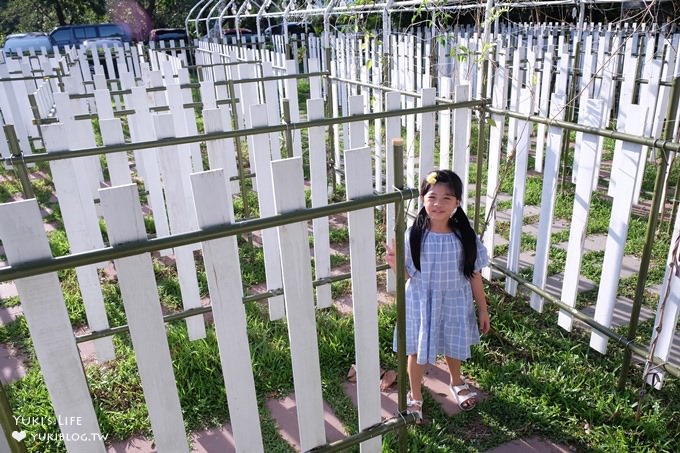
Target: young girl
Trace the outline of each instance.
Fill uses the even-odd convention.
[[[406,291],[406,349],[410,391],[407,396],[408,411],[417,413],[422,420],[423,399],[421,386],[426,364],[435,362],[438,354],[445,355],[450,374],[450,392],[461,409],[470,410],[476,406],[476,393],[471,391],[460,374],[461,361],[470,358],[470,346],[480,342],[479,332],[488,333],[490,324],[483,284],[479,270],[488,264],[487,252],[471,226],[468,218],[459,206],[462,193],[462,180],[451,170],[437,170],[428,174],[420,188],[420,195],[423,206],[413,224],[406,233],[405,247]],[[392,269],[396,271],[396,261],[393,247],[386,246],[386,259]],[[477,305],[477,317],[473,303],[473,298]],[[394,348],[396,352],[396,329]]]

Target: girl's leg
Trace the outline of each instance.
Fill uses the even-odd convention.
[[[465,385],[465,383],[461,375],[461,360],[446,356],[446,359],[450,375],[450,386],[452,394],[454,391],[453,387]],[[466,399],[466,395],[469,395],[472,391],[466,387],[458,391],[453,395],[459,405],[465,410],[472,409],[476,404],[476,399],[473,395]]]
[[[422,382],[424,374],[425,366],[417,363],[417,354],[413,354],[408,356],[407,366],[408,370],[409,383],[411,391],[411,397],[415,400],[423,400],[422,393]]]

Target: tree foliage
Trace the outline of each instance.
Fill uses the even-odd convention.
[[[0,0],[0,37],[19,32],[40,31],[48,32],[53,28],[60,25],[83,23],[121,22],[129,24],[138,39],[144,39],[150,29],[165,27],[183,27],[186,16],[197,0],[29,0]]]

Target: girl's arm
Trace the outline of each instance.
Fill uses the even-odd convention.
[[[490,329],[490,321],[485,293],[483,283],[480,272],[474,272],[470,282],[473,296],[478,308],[478,319],[480,332],[487,333]]]
[[[392,270],[396,273],[396,265],[395,248],[396,250],[395,240],[393,239],[391,247],[386,243],[384,244],[385,248],[385,255],[386,261]],[[410,276],[405,268],[404,272],[405,276],[405,280],[409,280]]]

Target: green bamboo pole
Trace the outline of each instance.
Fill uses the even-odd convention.
[[[17,428],[13,414],[6,392],[4,383],[0,382],[0,428],[3,432],[10,449],[10,453],[26,453],[27,451],[24,441],[18,441],[11,436],[11,433],[17,431]]]
[[[47,161],[80,157],[95,156],[111,153],[139,150],[205,142],[209,140],[226,139],[261,134],[267,134],[285,131],[289,129],[293,130],[320,127],[350,122],[372,121],[372,120],[448,110],[455,108],[470,108],[481,107],[485,105],[485,101],[473,100],[451,104],[439,104],[415,108],[353,115],[349,117],[327,118],[288,124],[282,124],[244,129],[235,129],[230,131],[218,132],[179,137],[173,137],[150,141],[139,142],[128,144],[119,144],[102,147],[84,148],[80,149],[28,155],[21,158],[25,163],[34,163]],[[4,160],[8,163],[12,164],[20,159],[11,157]],[[680,144],[675,143],[675,148],[680,151]],[[674,149],[674,144],[668,144],[669,149]],[[648,144],[648,146],[662,146],[660,145]]]
[[[22,191],[25,198],[27,199],[36,198],[27,171],[23,154],[13,125],[9,124],[3,126],[3,127],[8,144],[10,153],[12,157],[11,162],[22,186]]]
[[[414,414],[401,414],[378,424],[372,426],[358,433],[335,442],[309,450],[309,453],[329,453],[345,451],[351,447],[359,444],[364,441],[395,430],[404,431],[406,426],[416,423],[418,417]]]
[[[239,183],[243,205],[244,215],[246,218],[250,217],[250,209],[247,196],[248,194],[247,188],[245,182],[245,167],[241,145],[241,135],[234,136],[237,159],[238,176],[240,181]],[[228,89],[231,107],[232,124],[232,128],[236,130],[240,129],[240,125],[238,121],[238,115],[236,102],[235,87],[233,81],[229,80]],[[252,235],[248,237],[252,242]]]
[[[418,196],[417,189],[407,188],[400,192],[396,191],[358,198],[353,200],[342,201],[323,206],[303,209],[263,218],[248,219],[229,224],[219,225],[189,232],[131,242],[114,247],[107,247],[95,250],[28,262],[0,268],[0,282],[9,281],[75,267],[104,262],[115,259],[192,244],[203,241],[238,235],[297,222],[335,215],[340,213],[382,205],[400,200],[407,200]]]
[[[406,410],[406,400],[408,376],[407,369],[406,344],[406,330],[405,325],[406,319],[405,296],[405,266],[404,259],[405,249],[404,240],[405,230],[404,203],[401,197],[395,201],[395,227],[396,287],[397,326],[398,388],[398,408],[401,413]],[[401,192],[404,187],[403,155],[404,147],[403,139],[397,137],[393,140],[394,158],[394,178],[395,188]],[[404,425],[399,431],[399,438],[400,452],[408,453],[407,438],[407,432]]]
[[[291,129],[285,129],[285,145],[286,155],[282,155],[282,158],[292,157],[294,155],[293,150],[293,138]],[[285,124],[291,124],[290,103],[289,99],[282,99],[283,111],[283,120]]]
[[[667,169],[668,155],[666,151],[661,149],[661,161],[657,168],[655,184],[646,233],[645,246],[642,253],[635,294],[631,311],[627,338],[631,341],[635,339],[639,321],[639,317],[643,301],[653,247],[655,239],[660,206]],[[675,118],[677,114],[680,100],[680,74],[676,74],[670,95],[670,101],[664,127],[664,140],[672,138],[675,127]],[[632,357],[631,351],[627,349],[624,353],[618,384],[620,390],[624,390]]]

